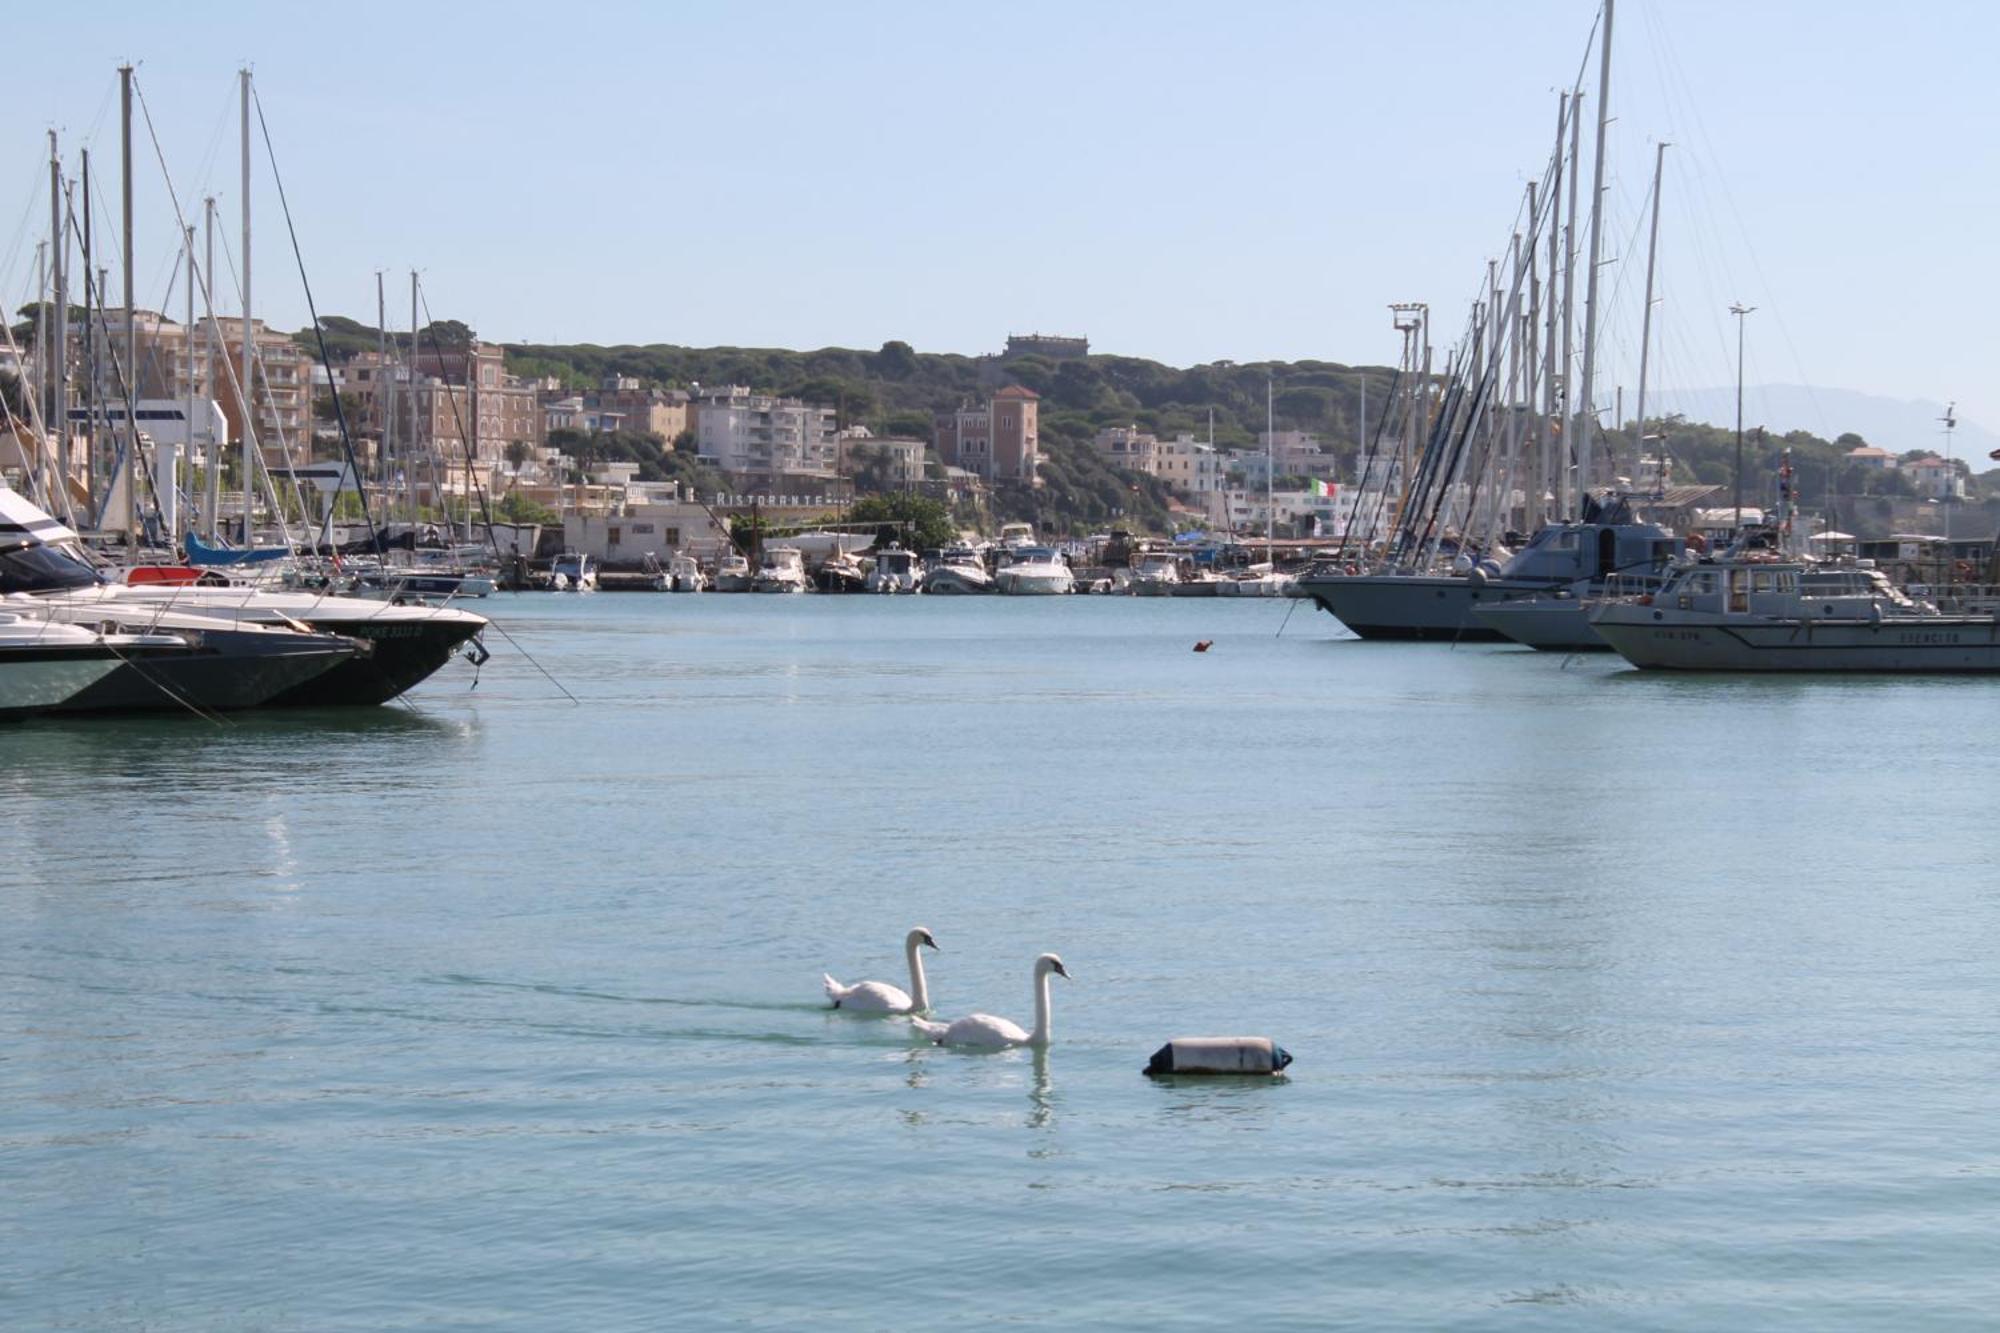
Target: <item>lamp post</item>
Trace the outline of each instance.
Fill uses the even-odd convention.
[[[1746,316],[1757,308],[1738,303],[1731,304],[1730,311],[1738,320],[1738,358],[1736,392],[1735,469],[1734,494],[1735,525],[1740,530],[1742,523],[1743,468],[1743,379],[1744,357],[1744,321]]]

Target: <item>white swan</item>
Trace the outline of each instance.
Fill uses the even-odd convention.
[[[1031,1034],[1009,1020],[985,1014],[974,1014],[948,1023],[934,1022],[912,1017],[911,1024],[917,1031],[940,1045],[988,1048],[994,1049],[1025,1045],[1039,1049],[1047,1046],[1052,1038],[1050,973],[1070,977],[1057,954],[1046,953],[1039,956],[1034,965],[1035,1009],[1035,1028]]]
[[[834,1008],[862,1012],[906,1014],[925,1011],[930,1007],[926,979],[919,951],[921,945],[935,950],[939,947],[929,931],[921,926],[910,930],[906,936],[905,947],[911,985],[910,993],[881,981],[863,981],[850,986],[841,984],[829,975],[823,976],[824,990]]]

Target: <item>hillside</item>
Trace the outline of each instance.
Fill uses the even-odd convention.
[[[894,340],[873,351],[854,349],[695,348],[672,345],[506,344],[508,366],[514,373],[555,378],[577,389],[595,386],[607,375],[632,376],[663,387],[733,384],[835,406],[842,425],[862,424],[879,434],[930,438],[933,414],[979,400],[1006,383],[1021,383],[1040,393],[1045,487],[1035,495],[1002,496],[1000,517],[1032,518],[1067,530],[1121,521],[1155,530],[1167,527],[1166,489],[1155,480],[1109,466],[1088,444],[1100,428],[1130,424],[1166,437],[1183,431],[1207,438],[1211,418],[1218,448],[1250,448],[1264,426],[1267,381],[1273,382],[1276,427],[1314,432],[1338,458],[1340,476],[1354,475],[1366,385],[1368,429],[1380,422],[1394,370],[1315,361],[1206,364],[1182,369],[1138,358],[1102,354],[1060,361],[922,353]],[[1745,502],[1767,501],[1782,451],[1791,448],[1801,496],[1810,508],[1832,508],[1844,523],[1861,523],[1884,505],[1844,505],[1843,500],[1890,500],[1907,493],[1898,479],[1847,465],[1846,451],[1869,440],[1853,431],[1830,440],[1803,430],[1753,433],[1746,447]],[[1664,434],[1676,482],[1730,483],[1733,475],[1734,431],[1671,416],[1648,432]],[[325,321],[343,349],[373,347],[374,330],[353,320]],[[649,471],[672,476],[689,470],[692,461],[651,455],[641,442],[617,451],[636,454]],[[2000,494],[2000,469],[1976,480],[1978,491]],[[438,330],[464,337],[470,330],[446,320]],[[1839,395],[1822,395],[1820,402],[1845,403]]]

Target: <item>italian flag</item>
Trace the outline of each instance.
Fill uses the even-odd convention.
[[[1337,485],[1320,480],[1313,479],[1308,482],[1307,492],[1309,496],[1320,498],[1332,498],[1336,496],[1338,489]]]

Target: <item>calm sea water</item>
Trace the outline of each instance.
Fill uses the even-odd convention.
[[[2000,1317],[2000,906],[1992,681],[1681,679],[1506,649],[1363,644],[1284,602],[693,597],[499,598],[484,606],[582,702],[573,706],[503,638],[479,680],[456,662],[400,707],[355,714],[23,725],[0,734],[0,1319],[6,1328],[254,1330],[1335,1326],[1375,1329],[1990,1329]],[[901,1024],[825,1010],[818,976],[900,980],[902,933],[931,927],[936,1009],[1032,1018],[1028,966],[1043,949],[1064,955],[1050,1052],[967,1055],[914,1046]],[[1151,1083],[1137,1071],[1174,1034],[1266,1033],[1298,1057],[1287,1081]]]

